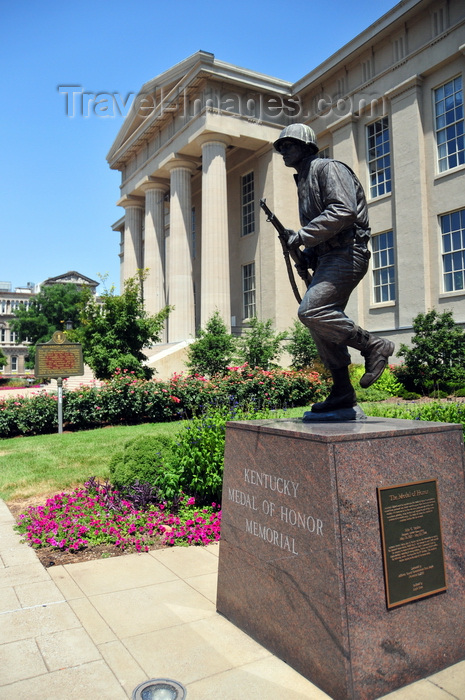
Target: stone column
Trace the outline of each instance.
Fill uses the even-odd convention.
[[[142,219],[144,207],[143,201],[134,197],[127,196],[118,201],[118,205],[124,207],[125,211],[124,242],[123,275],[123,279],[125,280],[136,275],[138,269],[142,268]]]
[[[226,150],[229,140],[227,136],[203,135],[201,139],[202,151],[202,207],[201,240],[201,326],[203,327],[214,312],[218,310],[229,332],[231,327],[230,277],[227,204]]]
[[[169,189],[169,183],[150,178],[140,186],[145,191],[145,239],[144,266],[148,271],[143,287],[144,291],[144,302],[146,311],[151,315],[155,314],[166,306],[165,281],[164,208],[165,196]]]
[[[176,159],[166,165],[170,172],[170,225],[167,288],[167,302],[174,307],[168,319],[168,339],[170,343],[186,340],[195,336],[195,317],[191,249],[191,218],[192,214],[191,195],[191,174],[195,167],[193,163],[187,160]]]

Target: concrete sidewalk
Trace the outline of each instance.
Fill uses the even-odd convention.
[[[19,535],[13,530],[14,520],[5,503],[0,500],[0,699],[5,700],[126,700],[137,685],[151,678],[171,678],[187,687],[187,700],[283,700],[324,700],[328,696],[221,616],[215,610],[218,546],[167,549],[44,569],[31,548],[21,543]],[[393,700],[465,700],[465,661],[437,674],[385,696]]]

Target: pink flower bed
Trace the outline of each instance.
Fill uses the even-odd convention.
[[[58,494],[47,500],[44,506],[31,507],[20,516],[17,528],[27,542],[34,548],[50,546],[60,550],[73,552],[92,546],[104,544],[134,551],[148,551],[156,542],[168,545],[205,545],[220,540],[221,512],[217,504],[200,508],[195,508],[195,498],[183,498],[176,512],[172,512],[165,503],[139,510],[128,501],[122,499],[116,491],[110,491],[100,484],[92,493],[85,489]]]

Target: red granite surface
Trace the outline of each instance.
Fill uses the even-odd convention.
[[[370,417],[365,423],[305,424],[299,421],[258,421],[229,423],[227,429],[217,609],[225,616],[337,700],[371,700],[465,658],[465,497],[463,440],[460,426]],[[448,591],[387,610],[376,487],[391,486],[437,478]]]

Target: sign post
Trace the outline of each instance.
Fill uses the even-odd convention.
[[[63,433],[63,377],[76,376],[80,376],[84,374],[82,347],[79,343],[68,342],[64,331],[56,331],[49,342],[37,344],[36,349],[35,377],[48,377],[57,379],[58,401],[58,433]]]

